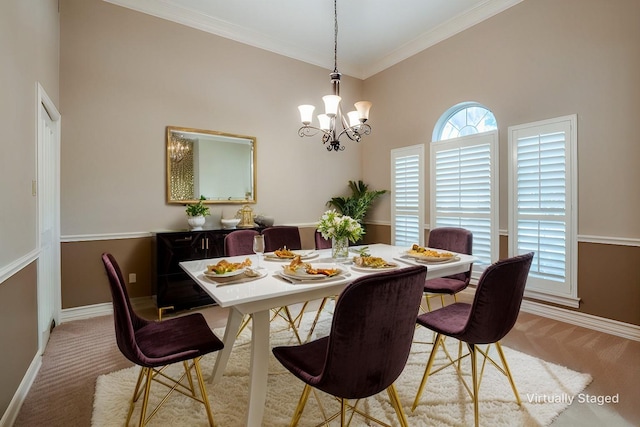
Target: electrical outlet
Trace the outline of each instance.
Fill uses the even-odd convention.
[[[137,278],[135,273],[130,273],[129,276],[129,284],[136,283]]]

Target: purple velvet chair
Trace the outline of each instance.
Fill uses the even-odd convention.
[[[230,233],[225,236],[224,243],[225,252],[226,256],[236,256],[253,254],[253,240],[254,236],[260,234],[254,230],[238,230]],[[274,310],[274,315],[271,320],[277,315],[279,314],[285,319],[296,335],[300,343],[301,342],[296,325],[288,307],[282,307]],[[251,319],[249,316],[245,316],[237,334],[240,335],[246,327]]]
[[[325,239],[322,235],[317,229],[314,234],[315,246],[317,250],[325,249],[329,249],[332,247],[332,243],[330,239]]]
[[[213,333],[200,312],[159,322],[146,320],[138,316],[132,308],[120,268],[112,255],[104,252],[102,258],[109,280],[113,303],[114,319],[117,345],[124,356],[132,362],[142,367],[136,385],[130,405],[125,426],[129,423],[136,402],[141,394],[143,398],[139,426],[145,425],[164,401],[146,418],[147,405],[151,384],[154,380],[170,388],[167,397],[174,391],[165,381],[170,380],[177,384],[175,389],[203,404],[207,413],[209,423],[212,427],[214,423],[199,363],[202,356],[222,349],[224,345]],[[156,379],[163,366],[183,361],[189,387],[163,373]],[[200,397],[197,396],[192,378],[192,368],[195,372],[200,390]]]
[[[236,256],[253,254],[253,242],[254,236],[260,234],[254,230],[236,230],[226,235],[224,241],[224,251],[226,256]]]
[[[296,426],[303,411],[311,389],[315,388],[337,397],[341,402],[341,411],[328,420],[341,416],[341,425],[344,425],[347,407],[353,409],[346,400],[372,396],[386,389],[402,426],[408,425],[393,383],[404,369],[410,351],[426,273],[426,267],[418,266],[388,272],[373,274],[359,278],[346,287],[337,300],[329,336],[298,346],[275,347],[272,352],[284,367],[306,384],[290,425]]]
[[[447,227],[439,227],[430,231],[427,247],[435,249],[440,249],[457,253],[472,255],[473,234],[464,228]],[[425,300],[427,304],[427,310],[431,311],[430,298],[436,296],[440,297],[442,306],[444,306],[444,295],[453,295],[455,301],[457,301],[456,294],[466,288],[470,284],[471,273],[473,265],[471,264],[468,271],[450,276],[430,279],[425,282],[424,290],[425,294]]]
[[[472,304],[458,302],[418,316],[417,323],[435,332],[436,338],[420,385],[412,409],[413,411],[417,406],[431,370],[438,348],[444,345],[444,336],[457,339],[467,344],[470,353],[462,357],[471,356],[472,385],[470,389],[459,372],[459,376],[470,393],[474,403],[475,426],[478,426],[478,391],[480,380],[477,367],[477,352],[484,356],[483,369],[487,358],[497,367],[497,363],[488,356],[488,346],[484,351],[477,347],[483,344],[495,344],[503,368],[499,368],[508,378],[515,395],[518,404],[521,403],[517,390],[499,342],[512,328],[517,320],[528,275],[534,254],[534,252],[498,261],[487,268],[483,273],[477,286],[474,299]],[[450,365],[459,362],[451,359],[448,354]]]
[[[271,252],[286,247],[291,250],[297,250],[301,249],[301,240],[298,227],[294,226],[274,226],[264,229],[262,232],[265,238],[265,252]]]

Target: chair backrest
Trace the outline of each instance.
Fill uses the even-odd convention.
[[[224,241],[224,252],[226,256],[236,256],[253,254],[253,242],[254,236],[260,234],[254,230],[236,230],[226,235]]]
[[[318,230],[315,230],[314,238],[315,242],[315,247],[317,250],[324,249],[329,249],[332,247],[332,243],[330,239],[325,239],[322,235]]]
[[[517,320],[529,271],[533,260],[534,252],[498,261],[487,268],[479,279],[467,324],[463,330],[461,340],[473,344],[487,344],[499,341],[511,330]]]
[[[136,364],[146,366],[146,357],[140,350],[136,342],[135,331],[150,323],[150,321],[140,318],[134,311],[131,306],[128,294],[120,268],[114,257],[108,253],[103,253],[102,258],[109,280],[113,303],[113,312],[116,336],[116,340],[119,348],[125,357]]]
[[[269,227],[263,230],[262,233],[265,237],[265,252],[272,252],[282,248],[285,246],[291,250],[297,250],[301,249],[301,240],[298,227],[294,226],[272,226],[274,227]]]
[[[473,236],[471,232],[463,228],[449,227],[440,227],[430,230],[427,247],[471,255],[472,254]],[[468,285],[470,281],[473,265],[471,264],[467,272],[457,274],[448,277],[463,281]]]
[[[330,333],[326,361],[315,386],[335,396],[350,399],[372,396],[389,387],[403,371],[411,348],[415,326],[427,271],[426,267],[417,266],[388,272],[374,274],[359,278],[346,287],[337,300]]]

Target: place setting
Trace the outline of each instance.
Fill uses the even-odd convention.
[[[317,258],[320,254],[315,250],[290,250],[285,246],[273,252],[265,253],[263,258],[267,261],[285,262],[289,262],[295,258],[299,257],[303,260],[307,260]]]
[[[267,270],[251,267],[252,263],[250,259],[246,258],[244,262],[230,262],[224,259],[215,264],[207,265],[207,269],[203,273],[204,277],[218,286],[250,282],[267,276]]]
[[[456,254],[449,251],[442,251],[420,246],[421,245],[413,244],[411,248],[405,252],[399,257],[394,259],[411,264],[417,265],[428,264],[443,264],[457,261],[461,258]]]
[[[345,269],[341,268],[334,263],[312,263],[304,262],[301,256],[295,256],[288,265],[282,266],[282,270],[274,272],[273,276],[292,284],[314,284],[323,283],[327,281],[341,280],[346,278],[351,275]]]

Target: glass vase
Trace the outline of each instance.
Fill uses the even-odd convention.
[[[332,238],[332,258],[336,260],[346,260],[348,257],[348,238],[344,237],[342,238]]]

